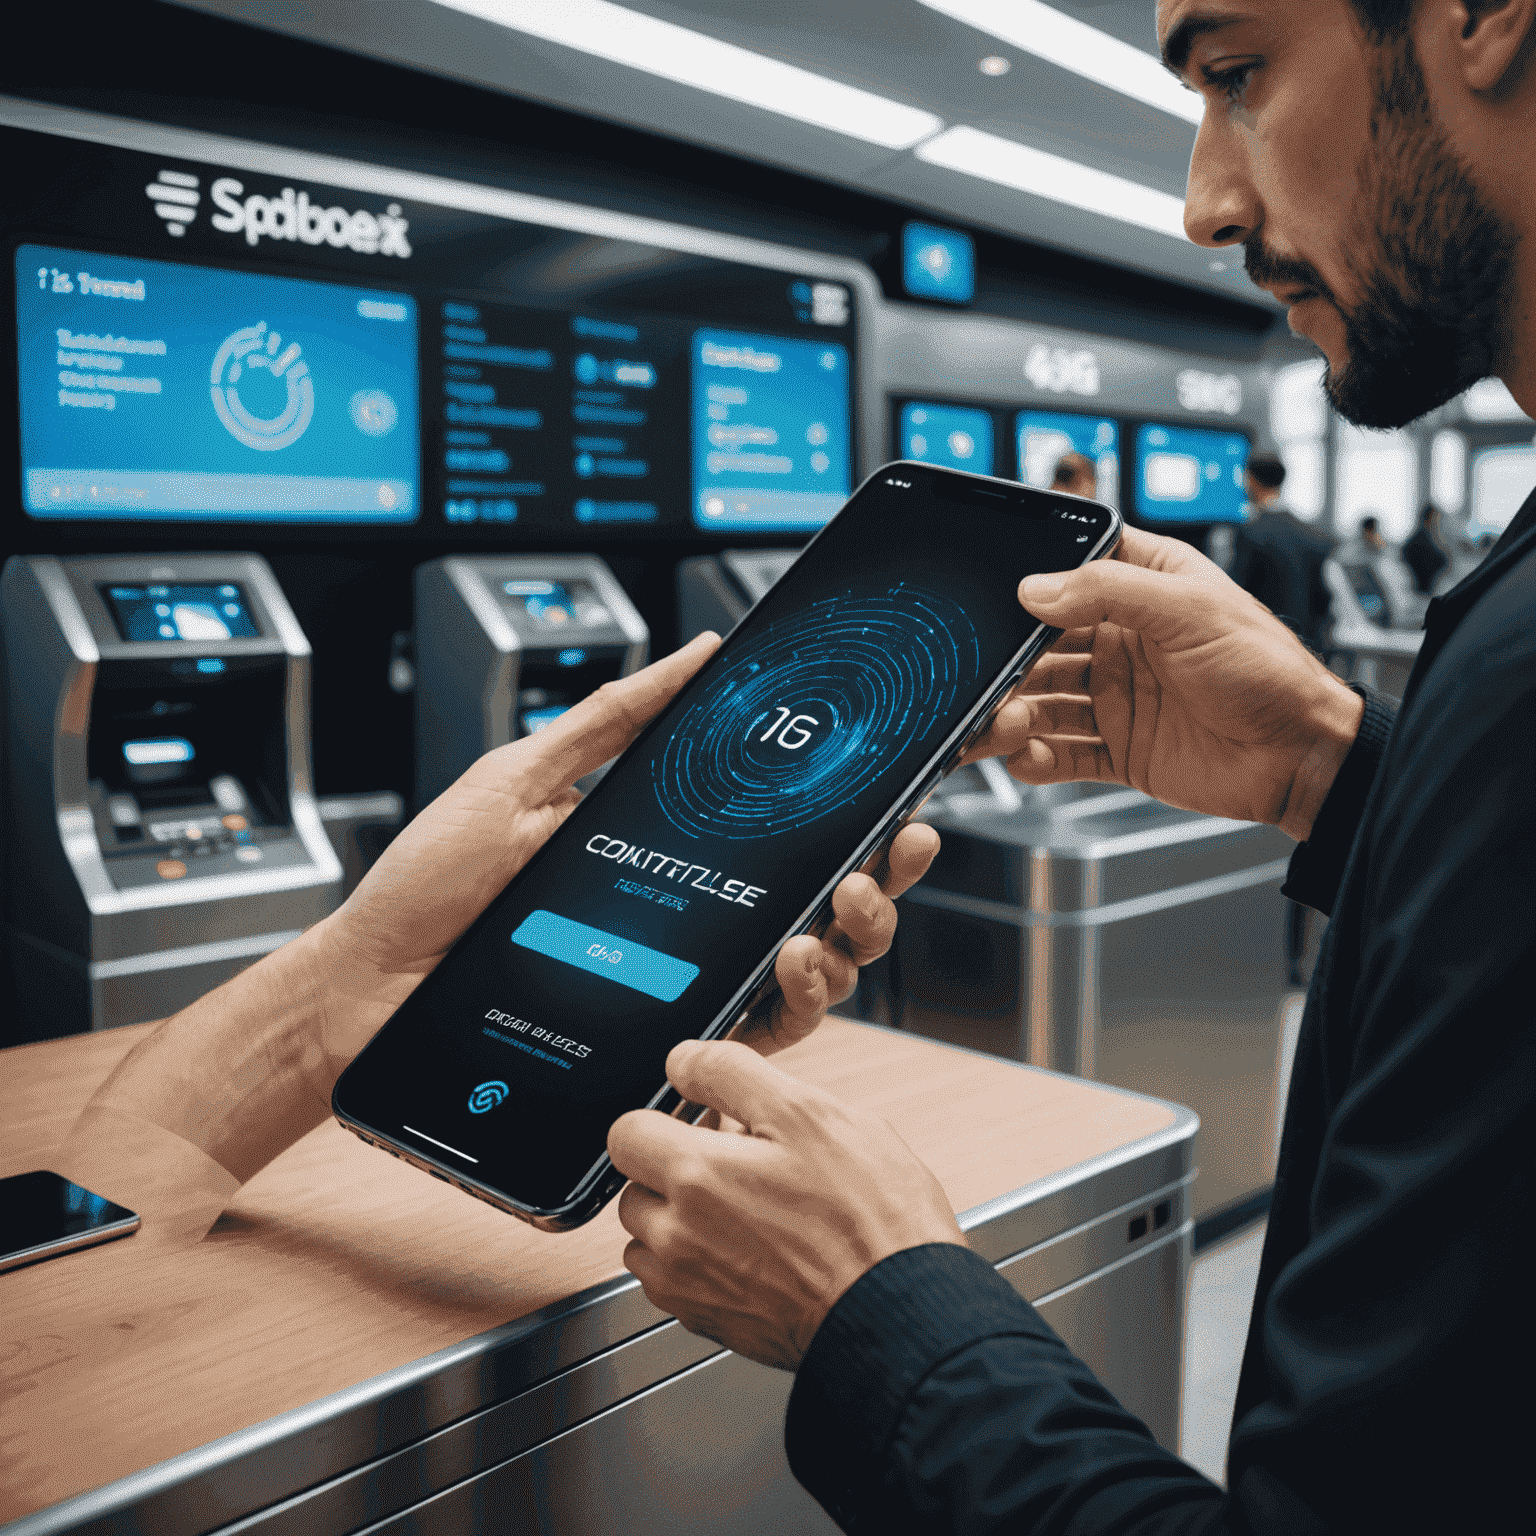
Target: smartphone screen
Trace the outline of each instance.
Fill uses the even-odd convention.
[[[834,883],[939,765],[1029,646],[1050,636],[1017,602],[1018,581],[1033,572],[1071,568],[1112,545],[1119,521],[1106,507],[955,472],[901,463],[874,474],[733,633],[685,691],[655,720],[341,1077],[334,1102],[339,1115],[462,1179],[539,1212],[564,1208],[603,1171],[607,1130],[622,1112],[662,1100],[665,1056],[676,1042],[727,1028],[786,937],[810,924]]]
[[[131,1233],[139,1224],[138,1215],[51,1171],[39,1170],[0,1179],[0,1270],[13,1268]]]

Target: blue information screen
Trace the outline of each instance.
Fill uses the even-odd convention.
[[[207,641],[257,637],[259,633],[240,587],[231,583],[200,585],[134,585],[112,584],[102,588],[120,633],[128,641]]]
[[[29,245],[16,252],[23,504],[34,518],[373,523],[413,523],[419,508],[416,306],[406,294]]]
[[[1118,509],[1120,503],[1119,480],[1119,430],[1113,419],[1063,412],[1023,411],[1014,419],[1017,447],[1018,479],[1035,489],[1049,490],[1058,461],[1069,452],[1079,452],[1096,463],[1097,499]]]
[[[961,231],[915,222],[903,226],[903,285],[909,295],[966,304],[973,298],[975,289],[975,262],[973,241]]]
[[[692,343],[693,515],[697,527],[713,530],[797,531],[819,528],[838,511],[851,492],[850,364],[847,350],[839,344],[710,329],[695,331]]]
[[[1242,433],[1176,426],[1144,425],[1137,432],[1137,512],[1147,522],[1242,522],[1246,501],[1246,470],[1251,444]]]
[[[990,413],[982,409],[912,402],[902,408],[900,423],[900,457],[978,473],[992,474],[994,460],[993,425]]]

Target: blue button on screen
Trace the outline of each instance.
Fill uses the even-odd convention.
[[[512,943],[615,982],[665,1002],[674,1002],[700,973],[699,967],[619,936],[540,910],[527,917],[512,934]]]
[[[920,223],[908,223],[903,230],[903,285],[909,295],[966,304],[974,297],[975,281],[974,245],[970,237],[963,232]]]

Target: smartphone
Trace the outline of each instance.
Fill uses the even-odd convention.
[[[0,1271],[19,1267],[131,1234],[140,1225],[139,1215],[51,1171],[39,1170],[0,1179]]]
[[[338,1079],[332,1103],[340,1123],[367,1141],[544,1230],[567,1230],[589,1220],[625,1183],[604,1152],[611,1123],[631,1108],[682,1109],[664,1074],[665,1056],[682,1039],[724,1037],[772,986],[775,956],[788,937],[824,928],[835,884],[881,851],[987,722],[1013,685],[1058,634],[1020,608],[1016,587],[1026,574],[1069,569],[1113,551],[1120,518],[1109,506],[920,463],[894,462],[869,477],[665,711],[652,722]]]

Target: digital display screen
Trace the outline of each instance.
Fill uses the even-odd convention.
[[[700,529],[819,529],[842,505],[852,489],[849,352],[831,341],[787,339],[730,331],[698,330],[692,342],[692,406],[694,522]]]
[[[259,637],[259,632],[241,588],[234,583],[199,585],[105,585],[100,589],[122,638],[127,641],[183,641],[206,642]]]
[[[420,503],[415,303],[409,296],[346,286],[25,244],[16,252],[19,373],[24,507],[33,518],[378,524],[413,522]]]
[[[1035,489],[1050,490],[1058,462],[1069,452],[1078,452],[1094,462],[1096,473],[1096,499],[1119,509],[1120,492],[1119,427],[1113,419],[1066,412],[1022,411],[1015,418],[1018,478]]]
[[[1246,503],[1246,467],[1251,448],[1245,434],[1207,429],[1149,424],[1137,430],[1136,509],[1146,522],[1242,522]]]
[[[562,1205],[601,1154],[611,1121],[662,1089],[666,1051],[719,1018],[762,960],[911,785],[1037,627],[1016,599],[1023,575],[1075,566],[1107,528],[1104,512],[1039,496],[939,498],[918,471],[871,483],[764,598],[695,680],[590,794],[353,1065],[336,1090],[342,1111],[463,1172],[541,1208]]]
[[[975,289],[975,261],[973,240],[963,232],[913,221],[904,226],[902,239],[903,285],[908,295],[960,304],[967,303],[973,298]]]
[[[819,529],[842,504],[851,488],[851,386],[849,353],[841,344],[742,332],[681,330],[673,317],[607,318],[454,300],[441,304],[444,513],[449,524],[560,526],[622,532],[675,520],[690,492],[695,527],[725,530]]]
[[[984,409],[917,402],[910,402],[902,406],[899,427],[899,457],[989,475],[994,472],[994,431],[991,413]]]

